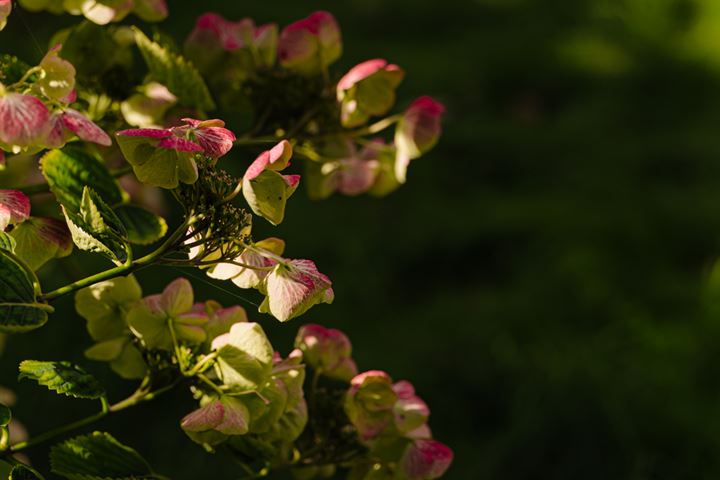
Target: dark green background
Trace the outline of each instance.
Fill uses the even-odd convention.
[[[408,185],[385,199],[339,197],[312,203],[300,192],[290,202],[286,221],[277,230],[259,224],[258,238],[271,233],[287,239],[289,256],[314,259],[333,280],[337,299],[284,326],[247,309],[268,330],[276,346],[286,353],[300,322],[317,322],[342,328],[352,337],[360,369],[383,368],[397,379],[411,379],[432,408],[431,425],[436,436],[456,450],[456,461],[446,477],[451,480],[599,479],[715,479],[720,477],[720,318],[705,313],[701,304],[702,284],[720,247],[720,8],[715,0],[462,0],[429,1],[395,0],[234,2],[209,0],[171,2],[172,16],[162,27],[183,39],[199,13],[213,9],[234,20],[246,16],[283,25],[322,7],[335,13],[344,31],[345,55],[335,68],[338,73],[367,58],[384,57],[404,67],[408,74],[399,92],[400,109],[421,93],[433,95],[448,106],[443,138],[436,150],[411,165]],[[177,427],[178,419],[193,407],[188,394],[182,391],[146,407],[123,413],[100,424],[145,454],[158,470],[175,478],[237,478],[239,474],[227,460],[205,456]],[[15,385],[14,374],[20,358],[83,360],[80,351],[91,343],[67,298],[47,327],[31,335],[11,337],[0,367],[2,382],[18,391],[21,401],[16,414],[35,432],[93,410],[85,401],[58,398],[30,384]],[[40,58],[23,23],[17,15],[0,37],[0,50],[22,54],[31,64]],[[53,30],[74,19],[24,14],[24,18],[43,47]],[[139,273],[147,294],[156,291],[179,273],[170,269]],[[231,294],[195,280],[199,299],[214,298],[228,305],[237,301]],[[69,263],[45,270],[46,284],[63,284]],[[117,398],[131,390],[131,385],[114,383],[110,389]],[[238,150],[227,161],[247,162],[251,154]],[[93,372],[111,381],[103,365],[89,364]],[[38,448],[32,458],[43,466],[43,448]]]

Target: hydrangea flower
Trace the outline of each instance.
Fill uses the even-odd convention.
[[[273,270],[265,277],[264,288],[267,295],[260,307],[259,311],[269,313],[282,322],[289,320],[303,314],[314,305],[321,303],[331,303],[334,299],[334,293],[331,287],[332,283],[327,276],[319,272],[314,262],[307,260],[290,260],[277,263]]]
[[[224,395],[219,398],[213,399],[200,408],[185,416],[181,421],[181,427],[192,440],[198,443],[213,446],[223,442],[230,436],[246,434],[249,430],[250,414],[248,409],[240,399]]]
[[[344,333],[336,329],[329,329],[317,324],[309,324],[300,328],[295,340],[295,346],[302,351],[307,364],[311,366],[319,372],[331,378],[348,381],[357,375],[357,367],[351,357],[352,347],[350,340]]]
[[[176,188],[180,182],[190,184],[194,183],[198,177],[197,165],[193,157],[198,152],[217,159],[232,148],[235,137],[231,131],[225,128],[223,120],[211,120],[201,121],[184,117],[185,125],[164,129],[130,129],[117,132],[118,143],[124,156],[131,165],[138,179],[144,183],[169,189]]]
[[[278,52],[280,63],[285,68],[306,75],[314,75],[319,74],[340,57],[342,50],[342,41],[339,27],[334,17],[329,12],[318,11],[303,19],[289,25],[283,29],[280,35],[278,47]]]
[[[342,77],[337,85],[337,98],[341,105],[341,124],[346,127],[356,127],[365,123],[372,116],[383,115],[389,111],[395,103],[395,90],[404,77],[404,71],[396,65],[390,64],[385,59],[373,59],[358,64]]]
[[[49,50],[39,65],[42,69],[42,74],[35,84],[44,96],[50,99],[58,101],[66,100],[70,99],[75,87],[75,79],[76,71],[73,65],[68,61],[61,58],[59,54],[62,48],[62,44],[59,44]]]
[[[287,167],[292,154],[292,146],[287,140],[283,140],[271,149],[264,152],[257,157],[244,174],[242,189],[243,195],[254,213],[265,218],[274,225],[281,223],[284,217],[286,201],[296,190],[300,179],[299,175],[282,175],[278,172]]]
[[[151,295],[138,302],[128,311],[126,319],[133,333],[142,340],[146,347],[152,349],[156,348],[168,350],[172,350],[172,333],[169,328],[170,324],[178,341],[185,341],[191,343],[203,343],[207,337],[204,327],[208,320],[207,314],[201,312],[193,311],[193,292],[191,284],[185,278],[178,278],[169,284],[161,294]]]
[[[75,296],[75,309],[87,322],[87,329],[90,335],[97,343],[85,351],[85,356],[92,360],[109,362],[112,369],[122,377],[128,379],[143,378],[147,368],[142,355],[132,341],[131,332],[126,321],[126,313],[142,298],[142,290],[133,275],[125,277],[119,277],[111,280],[100,282],[79,291]]]
[[[361,438],[366,441],[376,437],[392,424],[394,418],[392,410],[397,400],[397,395],[393,389],[391,377],[385,372],[374,369],[355,376],[351,381],[351,385],[345,397],[345,411],[352,424],[356,427]]]
[[[237,70],[235,76],[244,77],[251,71],[259,67],[272,67],[275,63],[278,38],[277,24],[267,24],[256,27],[252,19],[246,18],[236,22],[232,22],[215,13],[205,13],[198,18],[194,29],[189,36],[185,44],[185,50],[188,56],[201,71],[208,72],[214,68],[220,67]],[[223,60],[227,61],[224,65],[220,65]]]
[[[14,225],[22,222],[29,218],[31,209],[30,199],[23,192],[16,190],[0,190],[0,231],[4,231],[10,225]]]
[[[41,142],[44,133],[50,116],[50,112],[43,102],[31,95],[16,93],[7,93],[4,87],[0,83],[0,147],[8,151],[18,152],[25,147],[29,147]]]
[[[71,253],[73,246],[69,231],[65,223],[54,218],[30,216],[31,206],[29,199],[24,193],[16,190],[0,190],[0,232],[7,231],[14,243],[12,250],[31,270],[37,270],[50,259],[65,257]]]
[[[380,157],[387,156],[385,142],[381,139],[373,140],[359,151],[352,141],[348,139],[345,146],[341,150],[342,157],[338,158],[331,158],[322,163],[313,162],[307,165],[307,182],[309,193],[312,198],[321,199],[326,198],[336,192],[349,196],[356,196],[374,190],[379,176],[384,168]],[[393,154],[390,160],[394,166],[395,158]]]
[[[443,105],[429,96],[424,96],[415,100],[405,112],[396,129],[395,136],[395,145],[397,149],[397,156],[395,172],[396,177],[401,183],[405,183],[407,168],[410,161],[429,151],[437,142],[441,133],[441,118],[445,109]]]

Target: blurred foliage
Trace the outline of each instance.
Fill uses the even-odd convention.
[[[275,231],[258,224],[258,238],[271,231],[287,239],[290,251],[312,258],[335,281],[336,302],[301,319],[342,328],[352,337],[360,369],[384,367],[397,379],[410,378],[433,409],[431,423],[436,435],[455,449],[457,458],[446,479],[715,479],[720,475],[720,312],[702,308],[703,285],[720,244],[720,3],[713,0],[447,0],[441,3],[394,0],[227,2],[209,0],[171,4],[172,15],[161,27],[183,39],[201,11],[214,10],[229,18],[247,17],[286,24],[318,8],[330,9],[339,19],[346,40],[343,67],[377,55],[403,66],[409,74],[398,94],[401,107],[421,93],[432,94],[448,105],[444,139],[431,154],[411,166],[408,185],[384,200],[339,198],[317,203],[297,194],[288,205],[287,221]],[[237,467],[219,457],[212,466],[176,425],[193,404],[188,394],[179,394],[107,420],[106,425],[172,478],[197,478],[214,467],[218,478],[237,478]],[[65,340],[86,347],[91,343],[68,298],[48,326],[31,336],[10,338],[0,369],[1,378],[12,378],[21,358],[66,359]],[[26,24],[43,47],[59,24],[76,20],[24,13],[10,21],[2,48],[32,63],[40,59]],[[91,412],[94,406],[39,394],[31,385],[17,385],[20,404],[14,411],[34,433],[41,427],[32,412],[39,408],[57,411],[58,422]],[[62,262],[43,272],[48,286],[62,283],[67,272],[93,268],[91,258],[81,263]],[[288,350],[299,322],[281,325],[263,316],[263,327]],[[138,274],[148,294],[181,273],[170,269]],[[226,304],[244,301],[216,286],[195,281],[199,298],[214,298]],[[108,382],[115,377],[92,363],[88,368]],[[124,393],[132,387],[114,380],[109,392]],[[244,166],[253,156],[239,150],[233,155]],[[137,439],[138,424],[154,426]],[[41,466],[45,451],[32,457]],[[247,304],[251,318],[262,318]]]

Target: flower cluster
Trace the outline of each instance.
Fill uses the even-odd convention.
[[[60,57],[61,46],[57,45],[48,52],[38,66],[28,70],[25,76],[17,82],[9,85],[0,84],[0,150],[14,153],[27,152],[33,153],[46,148],[60,148],[67,142],[76,137],[84,141],[110,147],[112,142],[108,135],[99,127],[79,111],[70,107],[77,99],[75,88],[75,69],[72,64]],[[4,152],[0,151],[0,164],[4,156]]]
[[[240,95],[247,95],[260,116],[285,108],[285,116],[291,116],[296,109],[307,112],[294,127],[299,137],[306,139],[300,154],[307,159],[307,188],[313,198],[324,198],[336,192],[348,195],[370,194],[385,195],[404,183],[409,163],[431,149],[439,138],[444,107],[431,97],[422,97],[414,101],[402,114],[389,117],[369,126],[371,119],[387,115],[396,102],[396,90],[406,74],[402,68],[383,59],[367,60],[353,67],[334,84],[329,83],[328,67],[341,56],[342,40],[339,26],[331,13],[319,11],[286,27],[277,35],[277,25],[270,24],[258,27],[248,18],[233,23],[212,12],[201,16],[185,44],[186,55],[224,92],[236,90]],[[393,141],[389,144],[382,137],[366,139],[362,138],[397,123]],[[279,97],[275,85],[284,81],[290,91],[295,84],[299,85],[297,95],[291,92],[289,97]],[[285,127],[266,120],[268,132]],[[324,77],[325,81],[318,84],[309,79]],[[227,102],[238,101],[231,94]]]
[[[97,24],[104,25],[113,22],[118,22],[125,18],[128,14],[133,13],[145,21],[152,22],[161,21],[167,17],[168,11],[166,0],[78,0],[72,1],[42,0],[19,0],[20,5],[27,10],[34,12],[46,10],[55,14],[67,13],[73,15],[80,15]]]
[[[296,348],[303,352],[306,363],[319,375],[332,379],[349,382],[350,386],[345,393],[342,401],[345,414],[355,429],[361,443],[365,445],[373,462],[355,467],[352,478],[370,479],[381,473],[389,478],[416,480],[429,480],[441,477],[452,462],[453,454],[447,446],[433,439],[427,423],[430,412],[428,406],[416,393],[412,383],[405,381],[393,382],[390,376],[383,371],[373,370],[358,374],[356,366],[351,356],[352,350],[350,341],[346,335],[338,330],[311,324],[300,328],[295,342]]]

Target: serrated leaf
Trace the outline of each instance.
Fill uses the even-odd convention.
[[[127,259],[126,245],[122,239],[127,235],[125,227],[112,209],[91,189],[86,186],[83,191],[79,212],[74,212],[63,206],[63,211],[75,245],[82,250],[98,252],[107,256],[116,263],[124,263]]]
[[[33,469],[25,465],[19,465],[14,466],[10,473],[8,480],[44,480],[44,477],[40,473]]]
[[[51,468],[53,472],[70,480],[109,480],[132,479],[137,480],[158,478],[152,471],[148,464],[137,451],[120,443],[108,433],[100,432],[93,432],[92,434],[73,438],[51,448],[50,457]]]
[[[53,311],[52,307],[44,303],[40,303],[37,299],[34,285],[39,284],[36,276],[18,258],[8,251],[0,249],[0,332],[9,333],[17,333],[29,331],[40,327],[46,323],[48,313]]]
[[[64,206],[73,211],[79,211],[85,186],[90,186],[108,205],[117,205],[123,201],[122,192],[116,181],[104,165],[95,157],[75,147],[66,147],[61,150],[52,150],[43,156],[40,162],[42,172],[58,201]]]
[[[148,67],[152,79],[164,85],[177,97],[180,104],[197,108],[204,111],[210,111],[217,108],[203,79],[193,64],[182,56],[170,51],[161,45],[151,40],[139,29],[134,29],[136,43]]]
[[[163,237],[167,231],[167,223],[163,218],[141,207],[127,204],[118,206],[114,210],[117,215],[126,228],[128,241],[135,244],[144,245],[148,245],[155,242]]]
[[[56,362],[50,361],[26,360],[20,363],[19,369],[20,373],[19,379],[28,378],[36,381],[40,384],[58,393],[79,398],[96,399],[105,395],[104,389],[94,377],[81,368],[69,362],[63,361]]]
[[[12,418],[12,414],[10,408],[3,404],[0,404],[0,427],[6,427],[10,422]]]

